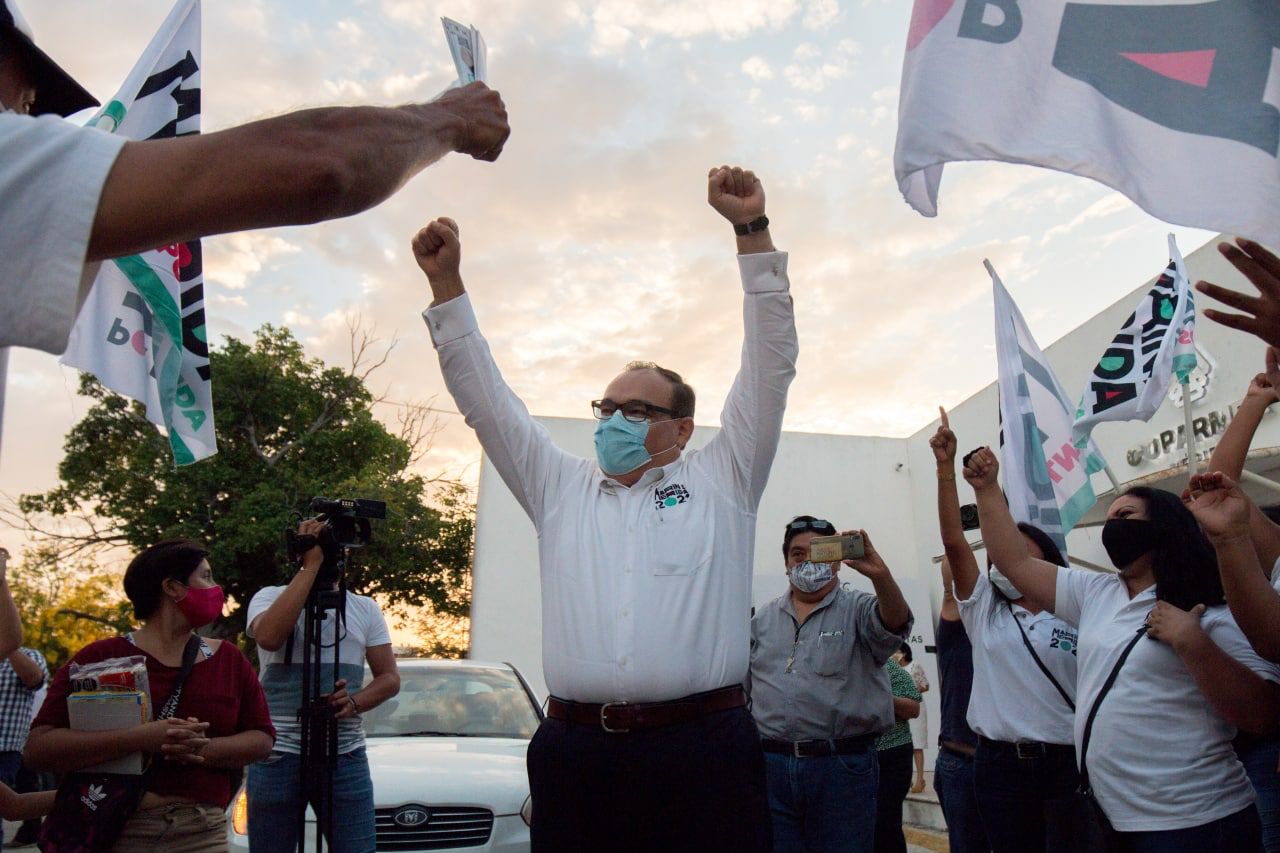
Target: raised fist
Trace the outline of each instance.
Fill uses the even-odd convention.
[[[734,225],[745,225],[765,214],[765,197],[762,184],[753,172],[736,167],[722,166],[710,170],[708,178],[708,203]]]
[[[445,110],[461,120],[462,126],[455,142],[455,150],[481,160],[492,161],[497,159],[510,133],[506,109],[499,94],[481,82],[474,82],[460,88],[448,90],[432,103],[437,107]]]
[[[458,226],[454,220],[442,216],[421,229],[412,240],[412,248],[416,262],[431,282],[456,281],[460,280],[459,272],[461,252]]]

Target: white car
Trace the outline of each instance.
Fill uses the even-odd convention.
[[[400,659],[397,663],[402,685],[398,696],[363,715],[375,803],[377,851],[490,851],[512,853],[528,851],[531,808],[526,768],[526,749],[543,716],[539,703],[520,673],[512,665],[448,660]],[[252,807],[243,786],[228,809],[228,841],[232,850],[248,850],[248,812]],[[314,850],[315,817],[308,808],[306,851]]]

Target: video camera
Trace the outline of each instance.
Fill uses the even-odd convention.
[[[317,574],[317,581],[335,581],[342,574],[344,555],[347,550],[365,547],[372,539],[372,527],[369,519],[386,519],[386,502],[364,499],[330,499],[316,496],[309,505],[312,519],[324,523],[325,529],[318,535],[300,535],[296,526],[286,531],[286,546],[289,562],[299,562],[306,552],[319,544],[324,554],[324,560]]]

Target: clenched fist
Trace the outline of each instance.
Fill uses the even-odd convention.
[[[454,146],[455,150],[480,160],[493,161],[497,159],[510,133],[506,109],[500,95],[482,82],[474,82],[460,88],[447,91],[431,104],[453,115],[461,122]]]
[[[708,180],[708,203],[734,225],[745,225],[765,214],[765,196],[762,184],[752,171],[726,166],[710,169]]]

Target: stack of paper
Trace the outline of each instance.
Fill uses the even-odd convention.
[[[449,46],[458,72],[459,85],[466,85],[475,81],[487,82],[487,49],[483,38],[475,27],[466,26],[445,16],[441,19]]]

